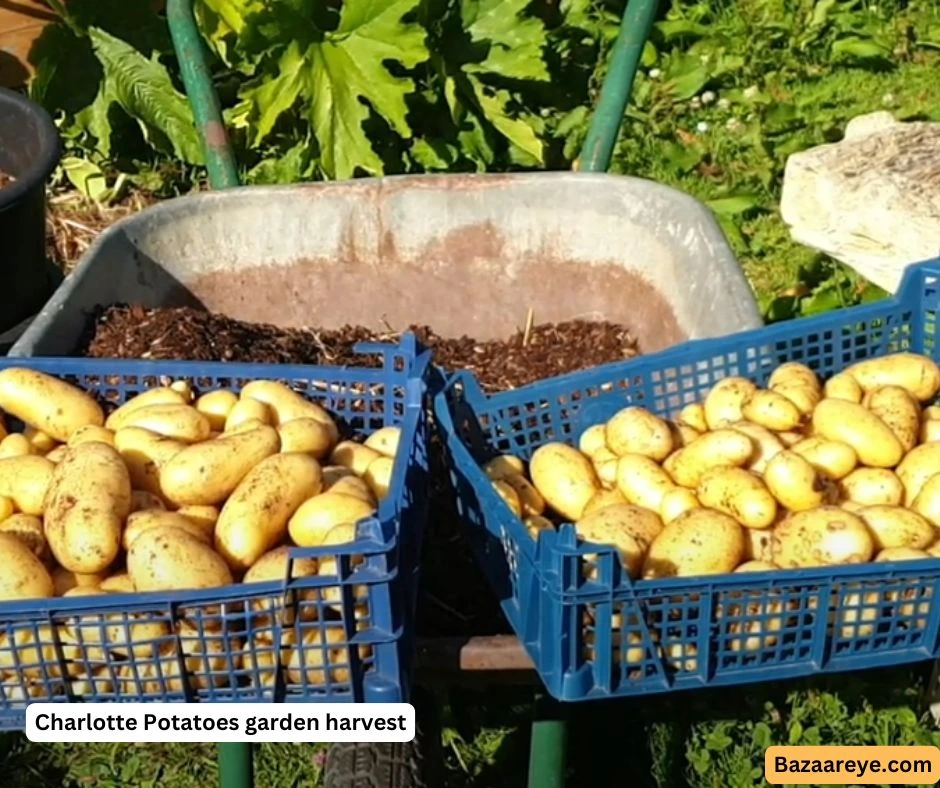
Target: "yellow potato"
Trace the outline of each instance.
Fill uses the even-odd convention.
[[[677,418],[677,422],[681,425],[685,425],[699,433],[703,433],[709,430],[704,403],[699,402],[697,403],[690,403],[682,408]]]
[[[188,679],[199,689],[205,689],[211,686],[220,687],[229,683],[227,651],[231,650],[236,652],[233,660],[236,670],[239,666],[237,656],[241,651],[241,640],[221,633],[205,632],[197,626],[185,621],[178,624],[179,647],[184,659],[184,664]]]
[[[847,444],[835,441],[831,441],[819,436],[813,436],[801,441],[793,446],[791,450],[805,459],[819,472],[833,480],[841,480],[855,469],[858,463],[858,457],[854,449]]]
[[[88,425],[78,429],[73,433],[68,442],[67,446],[73,446],[88,442],[102,442],[114,446],[114,432],[102,426]]]
[[[927,549],[926,552],[932,557],[940,557],[940,540],[933,542]]]
[[[522,518],[522,504],[519,495],[516,491],[507,481],[508,477],[505,479],[499,479],[492,482],[493,487],[516,517]]]
[[[133,488],[164,499],[160,476],[162,470],[169,461],[189,446],[189,444],[162,436],[154,432],[138,427],[126,427],[115,432],[114,446],[127,466]]]
[[[29,442],[33,449],[33,453],[44,455],[60,444],[55,439],[43,432],[31,426],[27,425],[24,429],[23,436]]]
[[[176,528],[163,526],[148,529],[137,537],[127,552],[127,572],[136,589],[141,592],[209,588],[230,585],[234,580],[224,559],[210,547],[188,533]]]
[[[925,550],[908,547],[894,547],[882,549],[875,557],[875,562],[887,562],[926,559],[933,557]]]
[[[394,458],[397,454],[401,436],[401,429],[397,426],[386,426],[376,431],[366,438],[364,445],[377,451],[386,457]]]
[[[545,501],[546,505],[562,516],[573,522],[580,518],[586,505],[601,486],[600,481],[590,460],[576,449],[565,444],[555,442],[542,445],[533,454],[530,461],[530,476],[532,482]]]
[[[929,546],[936,538],[935,528],[920,514],[898,506],[868,506],[859,511],[858,516],[866,523],[874,540],[876,550],[900,547],[923,549]]]
[[[86,425],[104,425],[104,413],[94,398],[80,389],[55,377],[39,371],[17,367],[9,367],[0,371],[0,410],[19,419],[25,424],[40,430],[60,442],[66,442],[75,430]]]
[[[255,430],[260,428],[272,426],[265,421],[255,418],[248,418],[232,426],[229,430],[214,434],[210,432],[210,438],[233,435],[239,433]]]
[[[606,445],[617,456],[628,454],[641,454],[659,462],[664,459],[673,451],[673,442],[669,425],[662,419],[644,408],[633,406],[620,410],[608,421],[606,427]]]
[[[812,422],[815,433],[827,439],[847,444],[855,450],[861,464],[871,467],[891,468],[897,465],[904,455],[904,449],[901,443],[885,422],[862,405],[842,400],[823,399],[813,412]]]
[[[909,452],[918,442],[920,430],[920,405],[906,389],[896,386],[886,386],[872,391],[866,395],[864,405],[884,422],[895,435],[903,447],[905,452]]]
[[[0,521],[0,533],[6,533],[16,537],[28,547],[35,556],[45,563],[49,557],[49,550],[43,528],[42,520],[37,516],[23,513],[15,513]]]
[[[743,563],[733,571],[737,573],[772,571],[780,568],[771,562],[763,560],[748,560]]]
[[[225,421],[223,432],[230,432],[246,422],[255,420],[267,425],[273,425],[275,418],[273,412],[265,403],[249,398],[242,398],[230,410]]]
[[[750,561],[759,561],[767,563],[772,563],[772,543],[773,533],[772,529],[763,530],[751,529],[745,529],[745,546],[744,557]]]
[[[696,496],[703,507],[721,512],[732,517],[739,523],[747,528],[764,529],[769,528],[777,517],[777,503],[761,479],[751,472],[740,468],[716,468],[705,473],[701,478],[697,487]]]
[[[280,425],[277,430],[280,437],[282,453],[295,452],[301,452],[306,453],[319,460],[324,458],[330,453],[332,446],[332,435],[328,428],[320,421],[313,419],[297,419]]]
[[[824,394],[826,398],[848,401],[858,404],[862,402],[864,393],[861,387],[853,376],[844,372],[835,375],[825,382],[824,389]]]
[[[159,496],[147,491],[134,489],[132,492],[132,513],[139,511],[153,509],[160,509],[165,510],[166,506],[163,500]]]
[[[208,419],[191,405],[165,404],[148,405],[134,409],[122,422],[122,429],[133,427],[142,428],[171,439],[190,444],[208,440],[211,429]]]
[[[898,505],[902,502],[904,494],[904,487],[898,476],[890,470],[875,468],[857,468],[840,481],[839,486],[842,497],[852,502],[867,506],[878,505]]]
[[[768,381],[768,388],[774,390],[793,387],[802,387],[821,392],[822,386],[816,373],[808,366],[799,362],[787,362],[777,367],[771,375]]]
[[[347,439],[339,443],[334,449],[330,457],[330,464],[348,467],[358,476],[363,476],[371,463],[382,456],[377,450]]]
[[[257,399],[270,407],[274,415],[274,427],[299,418],[313,418],[324,422],[333,433],[332,442],[337,443],[339,431],[332,417],[324,408],[310,401],[280,382],[265,380],[251,381],[242,388],[241,397]]]
[[[69,444],[61,444],[46,454],[45,456],[51,463],[58,464],[66,455],[67,449],[69,448]]]
[[[91,672],[81,672],[69,681],[69,691],[72,696],[79,697],[91,696],[92,698],[112,694],[115,689],[115,684],[111,677],[110,669],[106,666],[102,666]]]
[[[702,433],[684,424],[667,421],[669,427],[673,442],[674,449],[682,448],[690,443],[698,437],[700,437]]]
[[[12,433],[5,436],[0,442],[0,459],[11,457],[17,457],[37,454],[33,445],[22,433]]]
[[[178,506],[189,505],[216,505],[229,496],[251,469],[263,460],[279,451],[280,445],[278,434],[273,427],[266,426],[227,435],[185,448],[174,456],[161,468],[159,476],[162,490],[167,499]]]
[[[52,577],[55,591],[55,596],[63,596],[68,591],[76,587],[87,588],[98,588],[102,582],[106,579],[107,573],[103,572],[95,573],[78,573],[72,572],[62,567],[55,567],[52,573]]]
[[[795,430],[776,433],[778,439],[784,448],[790,448],[804,439],[807,436],[801,431]]]
[[[0,575],[0,601],[53,597],[54,593],[54,584],[49,572],[43,563],[26,543],[12,533],[0,532],[0,562],[4,568]]]
[[[148,390],[136,395],[112,412],[108,417],[103,426],[115,433],[124,427],[128,425],[127,419],[135,411],[141,408],[159,404],[180,405],[188,404],[183,394],[168,387],[161,387]]]
[[[99,589],[108,593],[134,593],[136,589],[130,576],[125,572],[110,576],[101,582]]]
[[[604,486],[612,487],[616,484],[618,456],[609,449],[604,448],[597,451],[591,458],[592,463],[598,478]]]
[[[904,487],[904,506],[911,506],[923,486],[930,477],[940,472],[940,444],[928,443],[916,447],[906,455],[897,467],[896,473]],[[4,494],[1,488],[0,494]]]
[[[341,476],[331,472],[331,467],[323,468],[323,486],[320,492],[334,492],[358,498],[376,508],[378,500],[367,483],[347,469],[343,468],[349,474]],[[341,466],[332,466],[333,469]]]
[[[15,510],[15,504],[11,497],[0,496],[0,523],[14,514]]]
[[[181,675],[178,650],[175,644],[167,644],[160,647],[158,654],[143,655],[135,659],[133,667],[127,663],[115,671],[118,680],[116,689],[119,696],[149,696],[167,693],[182,694],[189,681],[189,676]]]
[[[800,384],[781,384],[779,385],[770,387],[771,391],[781,395],[791,402],[797,409],[801,416],[809,416],[822,397],[822,389]]]
[[[865,393],[886,386],[898,386],[905,389],[920,402],[928,402],[940,391],[940,370],[932,359],[924,355],[907,352],[899,352],[884,357],[865,360],[851,366],[844,371],[854,378]]]
[[[183,530],[208,545],[213,545],[213,523],[208,528],[203,524],[197,524],[178,512],[161,509],[135,511],[128,516],[122,537],[122,545],[125,551],[142,532],[154,527],[173,527]]]
[[[131,510],[131,483],[128,470],[116,449],[104,443],[92,442],[70,448],[66,457],[54,469],[44,505],[44,528],[51,551],[60,565],[74,572],[89,573],[101,572],[112,564],[120,552],[123,525]]]
[[[345,523],[355,523],[374,514],[376,507],[358,498],[337,492],[325,492],[310,498],[299,507],[290,519],[288,525],[289,534],[294,543],[302,547],[314,547],[320,545],[329,531],[338,525]]]
[[[204,393],[194,403],[195,409],[204,415],[209,422],[212,430],[220,432],[224,430],[227,416],[239,400],[237,394],[228,390],[221,389]]]
[[[215,529],[215,547],[236,574],[245,571],[263,556],[286,538],[290,519],[303,503],[319,493],[322,483],[321,469],[316,460],[306,453],[275,454],[262,461],[245,476],[222,507]]]
[[[661,520],[655,513],[637,506],[625,504],[621,505],[606,507],[578,520],[575,524],[576,533],[580,539],[592,543],[613,545],[620,556],[624,566],[631,577],[637,577],[642,564],[644,554],[663,527]]]
[[[391,485],[391,481],[394,465],[394,459],[383,455],[374,460],[368,467],[362,478],[379,501],[387,495]],[[524,477],[518,476],[516,477],[509,477],[505,480],[510,483],[517,479],[526,484]]]
[[[292,578],[317,576],[319,565],[317,559],[297,557],[290,561],[292,547],[285,545],[270,550],[258,559],[246,572],[242,582],[246,584],[274,581],[285,581],[290,565]],[[289,627],[294,623],[298,606],[303,620],[311,620],[316,618],[318,610],[316,603],[318,592],[315,588],[298,592],[300,605],[294,604],[290,595],[286,596],[284,600],[272,600],[267,596],[251,601],[250,606],[254,613],[252,627],[255,631],[260,628],[273,627],[276,622]]]
[[[177,392],[182,395],[185,403],[192,403],[195,395],[191,385],[189,381],[181,379],[170,383],[169,389]]]
[[[748,462],[754,452],[754,442],[748,436],[731,429],[720,429],[705,434],[688,445],[669,456],[663,466],[676,483],[682,486],[695,489],[705,472],[715,467],[739,467]]]
[[[323,686],[328,683],[341,685],[350,682],[350,648],[346,643],[346,636],[342,629],[335,627],[321,629],[312,629],[303,635],[300,646],[296,646],[290,650],[286,666],[289,680],[296,684]],[[360,653],[364,655],[370,651],[368,647],[360,646]]]
[[[830,621],[835,624],[833,619],[837,619],[840,626],[840,636],[845,639],[852,639],[858,637],[869,637],[875,633],[875,624],[869,623],[878,620],[878,608],[881,601],[877,592],[871,592],[863,595],[855,593],[846,595],[841,603],[842,611],[836,616],[830,615]]]
[[[785,432],[797,428],[801,421],[801,414],[797,406],[786,397],[777,392],[768,390],[756,390],[742,405],[741,412],[744,419],[775,432]]]
[[[525,466],[522,460],[511,455],[500,455],[490,460],[484,464],[483,469],[487,476],[492,480],[502,479],[508,476],[525,474]]]
[[[659,512],[664,494],[676,487],[671,477],[658,463],[648,457],[637,454],[624,454],[617,463],[615,480],[617,487],[628,503],[635,504],[655,512]]]
[[[609,448],[606,443],[606,424],[597,424],[590,427],[582,433],[579,439],[578,448],[581,452],[590,457],[600,450]]]
[[[875,547],[873,538],[863,520],[858,516],[838,507],[825,506],[792,514],[774,528],[772,544],[772,561],[782,568],[794,568],[863,563],[871,560]]]
[[[597,510],[613,505],[623,504],[628,503],[626,499],[618,489],[601,489],[596,492],[588,502],[584,508],[582,516],[586,516]]]
[[[790,450],[785,450],[776,455],[767,465],[764,475],[764,482],[774,497],[785,508],[795,512],[808,510],[822,505],[825,499],[825,488],[822,478],[810,462],[802,456]]]
[[[921,423],[918,438],[921,443],[927,443],[940,441],[940,420],[934,419],[926,419]]]
[[[34,455],[0,458],[0,495],[11,499],[19,511],[29,514],[42,515],[44,508],[44,500],[52,479],[54,470],[57,466],[46,458]]]
[[[940,420],[940,406],[936,405],[932,405],[924,408],[922,414],[923,418],[926,420]]]
[[[40,625],[34,630],[32,626],[26,627],[21,626],[0,631],[0,678],[9,673],[16,678],[42,679],[44,675],[40,662],[45,663],[47,674],[50,678],[58,678],[62,676],[55,645],[57,634],[61,645],[67,673],[77,673],[84,667],[73,662],[82,657],[81,649],[69,642],[62,627],[55,632],[49,625]],[[104,657],[97,649],[89,649],[89,657]]]
[[[754,447],[745,467],[749,470],[759,473],[763,473],[767,463],[778,453],[783,450],[784,446],[779,436],[762,426],[746,421],[732,423],[729,428],[745,435],[752,440]]]
[[[732,424],[743,420],[742,410],[744,403],[757,389],[756,385],[750,380],[740,377],[729,377],[721,380],[709,391],[703,403],[705,423],[709,430],[716,430],[728,427]]]
[[[693,576],[728,573],[743,561],[746,542],[743,528],[730,516],[714,510],[701,508],[690,510],[665,525],[650,547],[643,564],[642,574],[644,578],[656,578],[676,576]]]
[[[152,654],[157,640],[171,634],[167,621],[151,617],[146,613],[115,613],[110,615],[95,614],[79,615],[73,618],[64,625],[64,630],[67,636],[76,643],[92,644],[120,657],[147,657]],[[67,592],[64,596],[102,596],[112,593],[101,588],[77,587]]]
[[[674,487],[663,495],[660,506],[659,513],[664,524],[670,522],[691,509],[701,508],[701,504],[693,491],[683,487]]]
[[[532,538],[537,541],[539,532],[545,530],[554,530],[554,524],[549,520],[543,516],[537,515],[531,515],[522,520],[525,526],[527,531]]]
[[[542,515],[545,510],[545,502],[543,498],[536,488],[523,476],[515,475],[517,476],[509,476],[502,480],[506,484],[514,489],[519,500],[523,517]]]
[[[175,511],[203,528],[208,532],[212,532],[219,516],[219,510],[217,507],[208,505],[189,505],[180,507]]]
[[[931,477],[924,483],[910,508],[923,517],[935,527],[940,527],[940,472]]]

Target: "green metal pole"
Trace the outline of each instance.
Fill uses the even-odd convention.
[[[582,151],[576,165],[577,169],[590,172],[604,172],[608,170],[624,113],[629,100],[644,46],[650,34],[658,8],[658,0],[628,0],[617,38],[612,50],[608,69]]]
[[[251,743],[243,742],[226,742],[218,744],[219,784],[220,788],[253,788],[253,755]]]
[[[179,61],[184,85],[203,144],[205,160],[211,187],[217,189],[239,186],[239,180],[234,156],[222,118],[221,110],[207,61],[205,49],[193,13],[192,0],[167,0],[167,17],[175,51]]]
[[[544,697],[538,697],[535,703],[535,718],[532,724],[528,776],[528,788],[563,788],[565,781],[567,738],[567,724],[561,705]]]

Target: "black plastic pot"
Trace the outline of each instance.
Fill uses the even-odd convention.
[[[39,311],[56,286],[55,275],[45,256],[46,180],[58,164],[61,154],[61,142],[56,128],[48,114],[40,107],[19,93],[0,88],[0,170],[16,178],[13,182],[0,189],[0,289],[5,294],[4,306],[0,311],[0,332],[4,332]]]

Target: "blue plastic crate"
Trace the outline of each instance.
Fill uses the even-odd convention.
[[[389,489],[375,516],[359,521],[354,544],[294,550],[293,556],[334,560],[335,573],[276,581],[205,590],[61,598],[0,603],[0,730],[22,728],[28,701],[261,701],[395,702],[407,700],[414,639],[412,620],[422,534],[427,514],[428,460],[427,381],[430,357],[408,333],[397,345],[363,343],[356,350],[376,358],[378,367],[330,367],[253,364],[56,358],[0,358],[0,368],[21,365],[53,374],[95,394],[107,410],[154,386],[187,379],[197,393],[222,388],[236,391],[252,379],[277,379],[328,409],[348,433],[361,437],[387,425],[401,425],[402,435]],[[296,670],[280,666],[275,642],[292,647]]]
[[[584,430],[632,403],[671,418],[688,402],[700,401],[713,384],[725,376],[742,375],[764,385],[775,368],[785,361],[803,361],[825,378],[861,359],[907,350],[940,358],[936,332],[940,295],[940,259],[909,267],[896,298],[714,339],[689,341],[659,353],[558,377],[487,397],[470,373],[456,373],[435,396],[435,414],[444,437],[450,472],[470,540],[510,622],[534,662],[550,694],[565,701],[636,695],[708,686],[731,685],[926,660],[940,655],[940,606],[931,603],[940,590],[940,559],[688,578],[630,581],[611,545],[579,544],[571,524],[539,534],[537,543],[500,498],[481,469],[481,463],[495,454],[512,453],[527,459],[540,444],[559,440],[574,445]]]

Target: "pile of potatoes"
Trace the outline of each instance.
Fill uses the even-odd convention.
[[[330,414],[281,383],[267,380],[249,381],[239,393],[217,389],[197,396],[185,380],[144,391],[108,414],[94,397],[58,378],[26,368],[12,367],[0,371],[0,411],[25,424],[23,433],[3,433],[0,450],[0,601],[198,589],[285,579],[290,548],[350,544],[355,538],[355,522],[374,514],[388,490],[400,436],[398,427],[383,427],[362,443],[344,440]],[[192,674],[227,669],[224,652],[244,647],[244,668],[257,670],[262,684],[273,685],[279,660],[293,682],[325,683],[322,640],[338,646],[327,650],[330,664],[348,663],[343,627],[311,626],[307,648],[297,649],[294,630],[286,631],[278,649],[271,643],[267,661],[230,631],[222,632],[221,618],[200,620],[199,627],[219,630],[203,639],[193,622],[182,621],[172,633],[168,624],[137,615],[126,628],[117,614],[102,622],[96,615],[58,626],[58,631],[0,630],[0,690],[7,699],[45,695],[41,669],[17,666],[57,658],[53,640],[59,640],[68,669],[67,676],[51,675],[69,682],[75,694],[86,694],[93,681],[135,692],[134,673],[127,662],[115,672],[114,663],[133,658],[144,691],[158,691],[161,674],[171,689],[181,689],[180,663]],[[252,601],[256,640],[286,621],[288,609],[278,600]],[[309,621],[318,617],[318,601],[339,618],[340,588],[334,586],[306,593],[301,615]],[[294,560],[293,577],[338,574],[334,558]],[[348,680],[343,670],[330,673],[334,681]],[[200,687],[210,679],[194,675]]]

